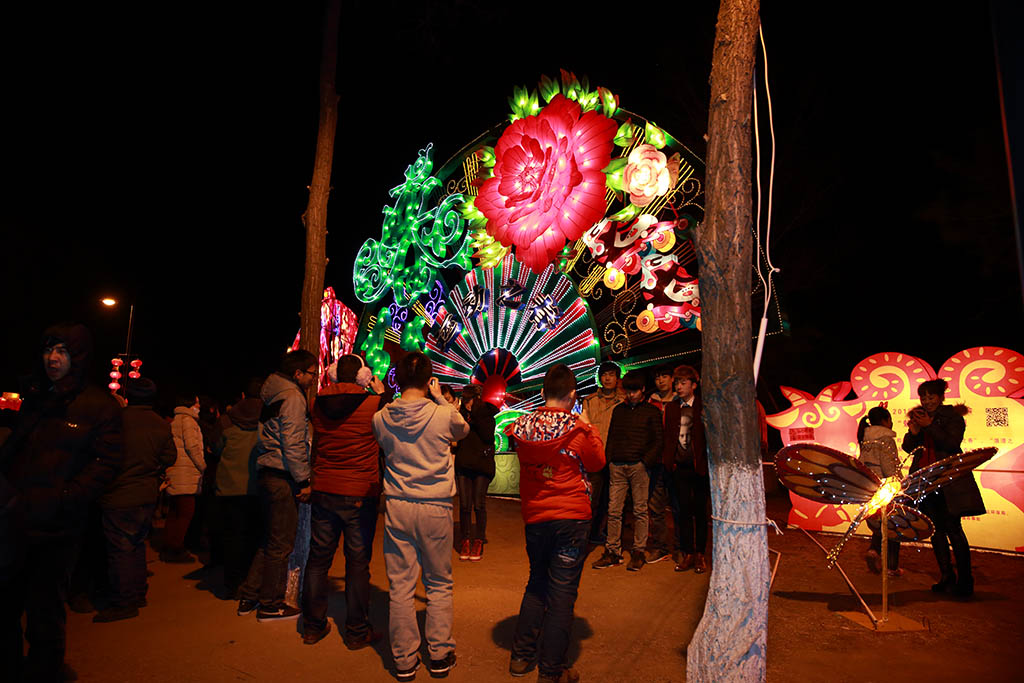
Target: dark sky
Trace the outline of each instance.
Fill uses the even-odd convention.
[[[5,190],[0,215],[3,346],[0,350],[0,389],[11,390],[36,357],[38,335],[48,322],[75,317],[94,328],[100,360],[123,350],[128,310],[104,310],[97,300],[107,293],[137,306],[132,348],[144,357],[144,373],[164,386],[230,396],[248,375],[264,374],[297,330],[305,242],[300,217],[305,207],[316,139],[321,8],[314,2],[268,10],[249,3],[211,10],[209,6],[24,12],[4,16],[4,58],[12,77],[6,85]],[[936,365],[961,348],[983,344],[1024,348],[1021,302],[988,14],[977,2],[921,14],[868,2],[840,19],[817,3],[771,2],[763,7],[777,139],[772,255],[782,272],[777,281],[791,333],[769,338],[761,377],[767,390],[785,384],[813,391],[848,377],[853,363],[878,350],[904,351]],[[654,120],[703,156],[716,3],[649,3],[612,12],[591,3],[344,2],[338,80],[341,108],[328,219],[328,283],[352,305],[351,270],[356,249],[367,237],[380,235],[382,205],[419,148],[433,141],[438,164],[505,115],[511,90],[567,68],[620,94],[622,106]]]

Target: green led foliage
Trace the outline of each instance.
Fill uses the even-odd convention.
[[[631,119],[627,119],[618,129],[613,142],[616,146],[623,147],[629,146],[632,142],[637,128],[631,121]]]
[[[396,303],[407,307],[420,295],[428,292],[437,277],[439,269],[455,266],[470,270],[468,234],[457,207],[464,199],[461,194],[449,194],[436,207],[426,208],[432,194],[442,183],[432,175],[432,145],[428,144],[419,154],[417,160],[405,170],[405,183],[389,191],[397,199],[393,207],[385,207],[381,241],[369,239],[362,246],[357,256],[354,271],[354,287],[357,298],[364,303],[376,302],[392,289]]]
[[[390,366],[390,356],[383,348],[385,335],[391,324],[391,317],[387,308],[382,308],[378,315],[376,323],[361,346],[361,350],[364,351],[368,366],[372,369],[375,376],[383,378],[386,374]]]
[[[425,341],[422,334],[422,329],[427,321],[424,317],[416,316],[409,320],[405,324],[402,331],[400,346],[403,350],[411,352],[416,351],[424,351],[425,347]]]
[[[619,98],[606,88],[600,87],[591,91],[588,78],[578,79],[574,73],[561,69],[561,82],[542,75],[539,87],[540,99],[549,104],[553,98],[560,93],[570,100],[577,102],[581,107],[582,113],[600,109],[605,116],[612,117],[619,109]],[[515,87],[509,101],[512,112],[508,118],[513,122],[519,119],[538,114],[541,108],[537,90],[528,91],[525,87]]]
[[[516,87],[513,91],[513,96],[508,99],[512,112],[509,118],[513,122],[519,119],[538,114],[540,110],[540,106],[536,90],[529,91],[524,87]]]
[[[651,145],[658,149],[664,148],[667,144],[667,137],[665,132],[657,126],[647,122],[645,130],[645,139],[646,143]]]

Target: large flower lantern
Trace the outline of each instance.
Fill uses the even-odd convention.
[[[603,169],[610,163],[616,123],[594,110],[582,114],[580,105],[559,94],[537,115],[515,120],[503,133],[494,149],[494,176],[483,182],[474,205],[487,218],[487,232],[504,245],[516,247],[517,259],[538,274],[555,259],[567,242],[578,239],[586,229],[602,218],[606,209],[604,197],[606,187]]]
[[[581,396],[594,389],[596,370],[602,359],[615,358],[625,370],[684,360],[683,356],[699,348],[700,302],[696,254],[692,239],[703,217],[703,160],[651,121],[620,108],[619,96],[563,70],[559,80],[542,77],[538,89],[514,88],[509,117],[475,138],[433,172],[432,148],[428,145],[405,173],[405,182],[391,191],[397,202],[386,208],[381,240],[368,240],[357,255],[354,273],[356,296],[365,303],[356,344],[380,376],[392,377],[394,364],[408,351],[425,350],[442,382],[481,384],[488,398],[508,411],[530,410],[540,403],[539,390],[546,370],[556,363],[566,363],[577,376]]]

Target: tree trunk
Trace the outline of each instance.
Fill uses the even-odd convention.
[[[710,584],[704,615],[688,648],[687,681],[764,681],[766,676],[766,627],[769,578],[763,484],[757,426],[751,350],[752,177],[751,122],[754,51],[759,22],[759,0],[721,0],[711,72],[711,100],[708,133],[706,222],[697,232],[697,241],[702,305],[703,365],[703,392],[709,448],[714,543]]]
[[[340,17],[340,0],[327,0],[320,74],[320,111],[316,155],[307,208],[302,217],[306,230],[306,259],[302,295],[300,339],[300,347],[320,357],[321,308],[326,264],[326,221],[338,112],[338,96],[335,83]]]

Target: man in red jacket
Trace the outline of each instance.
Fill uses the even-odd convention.
[[[574,683],[580,680],[578,673],[567,667],[566,658],[574,607],[586,552],[591,518],[591,489],[588,473],[600,470],[605,464],[604,448],[596,429],[570,412],[576,401],[576,380],[570,369],[563,363],[548,369],[543,386],[545,406],[531,414],[522,416],[506,428],[506,433],[516,439],[520,468],[520,492],[530,570],[513,641],[510,671],[513,676],[524,676],[539,663],[539,683]]]
[[[344,536],[346,616],[344,642],[349,649],[358,649],[372,644],[382,637],[369,623],[370,561],[378,513],[378,503],[382,488],[378,445],[372,430],[373,415],[385,405],[383,384],[376,378],[367,377],[370,373],[359,356],[347,355],[337,360],[335,382],[321,390],[314,403],[311,416],[313,431],[311,517],[311,538],[303,589],[304,643],[312,645],[324,638],[330,630],[327,614],[329,590],[327,576],[340,539]],[[364,387],[366,383],[378,395],[370,395]]]

